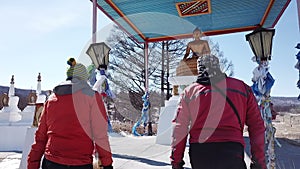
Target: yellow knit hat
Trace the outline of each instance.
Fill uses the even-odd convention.
[[[87,81],[88,79],[88,75],[86,67],[82,64],[80,63],[76,63],[75,65],[70,67],[67,71],[67,79],[77,78],[81,80]]]

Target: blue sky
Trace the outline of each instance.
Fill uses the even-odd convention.
[[[29,0],[25,1],[0,1],[0,12],[0,55],[1,61],[0,72],[0,85],[8,86],[12,75],[15,75],[15,85],[17,88],[36,89],[36,82],[39,71],[42,76],[42,90],[52,89],[57,84],[64,80],[67,67],[66,60],[70,57],[80,58],[83,54],[91,37],[92,27],[92,2],[84,0],[79,1],[69,0],[62,0],[42,1]],[[298,72],[294,67],[297,61],[295,55],[298,51],[294,46],[300,41],[296,0],[292,0],[290,4],[275,27],[276,31],[273,43],[272,58],[270,65],[270,71],[275,80],[276,80],[271,92],[271,96],[298,96],[300,90],[296,86],[299,77]],[[251,32],[244,32],[210,37],[214,43],[219,43],[221,49],[226,57],[233,62],[234,66],[235,77],[245,81],[247,84],[251,85],[252,71],[258,65],[250,60],[253,55],[248,43],[245,39],[245,35]],[[100,36],[107,36],[106,30],[111,21],[98,10],[98,31]]]

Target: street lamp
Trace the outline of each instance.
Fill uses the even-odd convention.
[[[256,58],[256,61],[267,60],[271,60],[272,43],[274,34],[275,34],[275,29],[268,29],[260,27],[256,29],[251,33],[246,35],[246,39],[249,43],[252,50]]]
[[[86,52],[87,55],[89,55],[93,63],[97,69],[98,69],[103,66],[107,67],[109,62],[109,53],[111,49],[103,42],[99,42],[101,43],[92,43],[89,47]]]
[[[271,75],[268,71],[268,60],[271,60],[272,43],[273,37],[275,33],[275,29],[267,29],[259,27],[251,33],[246,35],[246,39],[249,43],[252,50],[256,58],[256,60],[259,65],[253,72],[254,76],[252,79],[254,83],[252,87],[253,91],[255,91],[259,94],[255,95],[260,99],[259,105],[263,119],[266,125],[265,136],[266,145],[267,149],[266,151],[267,161],[267,168],[275,168],[276,164],[275,162],[276,158],[274,146],[275,140],[275,129],[273,126],[271,118],[272,118],[271,112],[271,107],[270,90],[273,85],[274,81]]]

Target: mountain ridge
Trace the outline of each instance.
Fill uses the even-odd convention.
[[[18,106],[20,110],[22,110],[27,106],[29,101],[28,98],[29,94],[32,93],[36,93],[36,90],[30,89],[25,89],[15,88],[15,95],[19,97],[19,101]],[[1,86],[0,84],[0,98],[2,101],[2,94],[6,93],[7,95],[9,91],[9,87],[7,86]],[[42,94],[46,95],[47,96],[49,92],[49,90],[47,91],[43,91],[42,89]],[[3,104],[0,100],[0,109],[4,108],[3,107]]]
[[[290,112],[292,108],[294,112],[295,111],[297,112],[295,113],[300,113],[300,102],[296,97],[272,96],[271,99],[274,106],[275,111],[280,112]],[[20,99],[18,105],[18,107],[22,110],[27,106],[28,102],[28,97],[30,93],[35,93],[36,91],[37,90],[29,89],[25,89],[15,88],[15,95],[19,97]],[[8,93],[9,89],[9,87],[7,86],[1,86],[0,84],[0,97],[1,97],[3,93]],[[46,97],[49,93],[49,90],[42,90],[42,94],[46,95]],[[3,107],[2,102],[0,102],[0,110]]]

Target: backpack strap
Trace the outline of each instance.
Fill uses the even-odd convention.
[[[238,112],[236,108],[231,100],[220,88],[215,85],[216,84],[211,83],[211,84],[222,96],[226,98],[226,100],[228,103],[232,108],[235,114],[238,119],[241,130],[243,133],[243,126]]]

